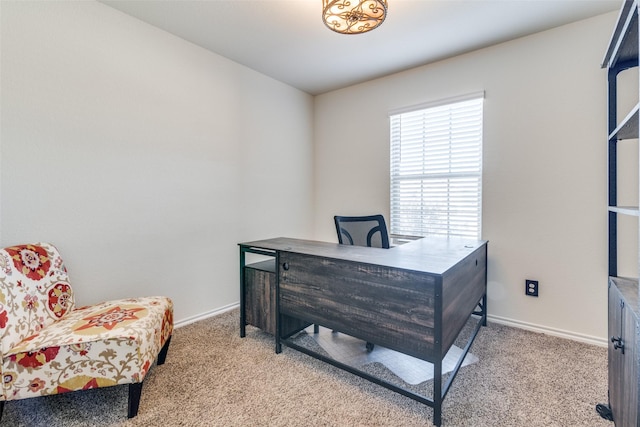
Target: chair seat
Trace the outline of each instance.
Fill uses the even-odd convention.
[[[45,327],[16,345],[3,355],[3,365],[5,400],[12,400],[106,386],[141,382],[161,349],[173,332],[172,301],[165,297],[142,297],[117,300],[75,309],[62,319]]]

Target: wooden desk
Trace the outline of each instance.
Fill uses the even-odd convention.
[[[482,324],[486,326],[487,242],[452,239],[425,238],[390,249],[368,248],[286,238],[277,238],[240,244],[241,294],[244,294],[245,253],[257,253],[274,257],[276,270],[276,352],[280,352],[282,343],[384,386],[434,408],[434,425],[441,425],[441,404]],[[293,318],[324,326],[382,346],[434,363],[434,385],[433,398],[425,397],[313,352],[286,339],[295,332],[282,327],[284,318]],[[473,313],[482,316],[466,345],[458,363],[443,387],[442,381],[442,360]],[[244,336],[246,303],[241,296],[241,336]]]

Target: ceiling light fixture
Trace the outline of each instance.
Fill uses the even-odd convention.
[[[378,27],[385,19],[387,11],[387,0],[323,0],[323,21],[328,28],[336,32],[343,34],[358,34],[370,31]]]

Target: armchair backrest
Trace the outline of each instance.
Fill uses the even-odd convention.
[[[389,240],[385,221],[383,215],[371,215],[367,216],[335,216],[334,219],[339,242],[341,244],[382,248],[389,248]]]
[[[0,348],[3,354],[25,339],[35,334],[41,329],[62,318],[74,308],[74,298],[66,269],[57,250],[53,245],[45,243],[37,243],[8,247],[0,250]]]

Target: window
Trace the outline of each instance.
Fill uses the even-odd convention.
[[[390,223],[391,233],[395,235],[420,236],[434,235],[457,236],[479,239],[481,232],[482,145],[483,99],[485,94],[481,93],[392,113],[390,117],[391,155],[391,212]]]

